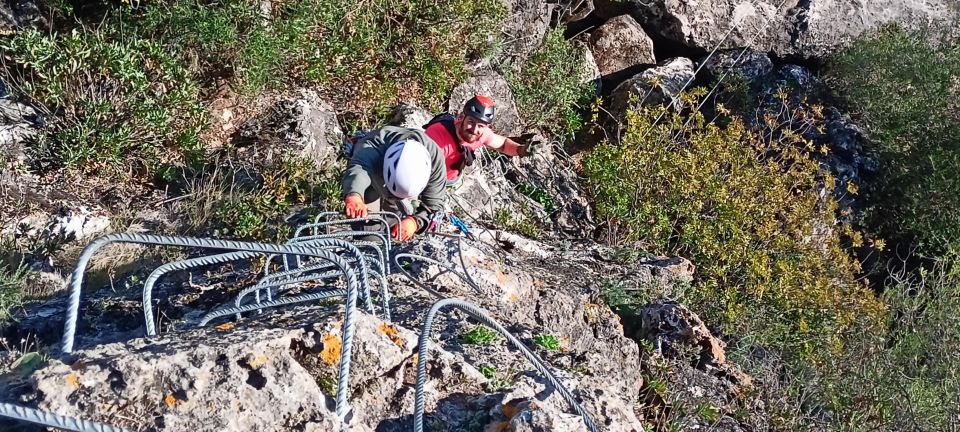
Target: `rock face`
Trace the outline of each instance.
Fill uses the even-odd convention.
[[[314,162],[316,166],[322,168],[331,164],[336,158],[344,139],[344,135],[339,125],[335,110],[313,90],[301,90],[295,97],[280,101],[262,115],[242,125],[237,134],[237,144],[242,147],[241,152],[250,154],[243,159],[250,160],[267,161],[282,158],[290,154],[298,154]]]
[[[154,338],[108,343],[79,350],[67,359],[52,361],[1,396],[47,410],[133,429],[170,430],[332,430],[340,425],[333,412],[342,330],[340,307],[316,305],[250,315],[236,323],[233,317],[223,318],[202,329],[166,333]],[[360,311],[356,327],[350,382],[350,428],[360,431],[408,431],[413,410],[413,371],[418,361],[427,361],[427,423],[440,430],[463,430],[476,427],[492,430],[581,430],[584,422],[542,377],[528,371],[527,361],[501,341],[486,345],[463,343],[464,331],[475,327],[457,314],[441,314],[436,320],[428,359],[416,359],[417,335],[425,311],[435,299],[403,277],[390,277],[394,294],[394,321],[389,323]],[[474,286],[419,261],[408,267],[413,276],[450,295],[462,297],[486,309],[549,363],[557,376],[606,431],[637,431],[645,428],[632,410],[643,384],[638,346],[623,335],[623,330],[609,308],[589,303],[584,284],[590,275],[569,279],[563,291],[549,287],[529,260],[538,258],[518,250],[507,263],[485,244],[429,236],[409,250],[451,265],[465,266]],[[97,317],[86,311],[92,328],[121,317],[104,309]],[[534,335],[551,335],[558,343],[554,348],[537,348]],[[557,252],[544,244],[534,247],[549,256]],[[131,314],[135,331],[142,322],[142,315]],[[179,328],[189,327],[189,319],[175,324]],[[200,296],[210,296],[214,290],[202,290]],[[183,312],[170,317],[197,315]]]
[[[492,98],[496,106],[496,112],[492,127],[502,135],[511,136],[518,135],[523,132],[522,122],[517,110],[513,94],[507,82],[500,74],[495,71],[487,69],[479,71],[464,82],[453,89],[449,101],[449,111],[455,114],[459,113],[466,101],[478,94]]]
[[[581,20],[586,18],[595,10],[594,5],[592,0],[551,0],[550,3],[556,3],[554,11],[558,21],[561,23],[567,23]]]
[[[653,43],[636,21],[628,15],[622,15],[608,21],[591,34],[589,41],[592,52],[600,71],[601,75],[609,75],[637,65],[656,63],[653,47]]]
[[[400,104],[393,109],[386,124],[414,129],[422,129],[424,125],[432,119],[433,115],[422,109],[414,105],[406,104]]]
[[[41,21],[42,17],[39,9],[33,1],[27,0],[2,0],[0,3],[0,35],[14,31]]]
[[[501,27],[504,43],[502,51],[504,57],[524,58],[539,47],[550,27],[550,18],[554,5],[548,3],[544,0],[501,0],[507,8],[508,14]]]
[[[782,2],[767,0],[756,2],[741,0],[710,0],[699,2],[664,0],[653,1],[631,0],[624,2],[609,0],[596,0],[597,15],[607,18],[626,12],[630,13],[646,28],[655,30],[664,38],[707,51],[717,48],[749,47],[762,51],[770,51],[780,56],[793,55],[806,58],[822,59],[848,44],[852,39],[866,31],[894,22],[910,25],[921,25],[928,22],[947,23],[954,12],[949,0],[887,0],[865,1],[841,0],[789,0]]]
[[[622,83],[614,89],[611,95],[611,115],[622,122],[626,110],[640,106],[667,103],[673,103],[685,85],[694,78],[694,65],[690,59],[680,57],[668,60],[655,67],[647,70]],[[636,103],[631,99],[636,98]]]
[[[601,90],[601,79],[602,75],[595,58],[589,47],[589,39],[581,37],[570,40],[574,47],[582,57],[584,62],[581,71],[581,82],[586,83],[590,83],[595,89],[598,95]]]
[[[702,67],[707,79],[712,83],[722,78],[726,79],[733,76],[738,76],[743,79],[754,88],[759,88],[769,76],[774,68],[772,61],[765,53],[748,48],[720,51],[711,56],[706,56],[698,62]]]
[[[639,311],[640,325],[636,330],[635,339],[649,341],[654,347],[647,372],[663,384],[662,390],[655,393],[654,398],[669,404],[679,402],[690,409],[679,406],[674,416],[691,430],[704,429],[727,431],[737,431],[768,430],[769,424],[760,401],[747,395],[751,393],[752,380],[735,365],[726,360],[725,344],[711,333],[703,322],[695,313],[673,301],[660,299],[642,307]],[[705,416],[704,407],[708,410]]]
[[[3,163],[0,168],[10,169],[26,162],[25,147],[25,142],[33,138],[37,132],[36,126],[39,118],[36,112],[31,107],[0,97],[0,159]]]

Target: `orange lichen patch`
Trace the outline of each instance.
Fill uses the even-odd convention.
[[[534,286],[538,289],[542,289],[543,285],[543,283],[542,281],[538,279],[534,279]]]
[[[164,398],[164,402],[168,407],[172,407],[176,405],[179,401],[173,394],[169,394]]]
[[[236,326],[232,323],[228,322],[215,326],[216,329],[221,330],[230,330],[234,328]]]
[[[71,373],[66,376],[66,380],[68,384],[69,385],[75,389],[79,389],[80,387],[79,379],[77,375],[73,373]]]
[[[495,271],[497,279],[500,284],[505,284],[509,281],[507,277],[500,269],[496,269]]]
[[[518,296],[515,292],[511,292],[508,298],[510,302],[514,302],[518,301],[519,297]]]
[[[342,344],[339,336],[333,334],[329,334],[323,337],[323,349],[320,354],[320,358],[329,365],[333,365],[338,362],[340,357]]]
[[[560,339],[560,351],[563,352],[568,352],[570,348],[570,338],[567,336],[561,336]]]
[[[265,356],[260,356],[252,359],[248,361],[248,365],[249,365],[251,369],[257,369],[262,366],[266,364],[268,362],[268,358]]]
[[[418,353],[414,353],[411,358],[412,363],[414,366],[418,364],[419,358]]]
[[[393,343],[402,348],[405,348],[405,340],[400,337],[397,328],[385,323],[379,324],[379,331],[385,334],[390,338]]]

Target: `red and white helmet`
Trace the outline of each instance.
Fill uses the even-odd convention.
[[[383,163],[383,175],[387,188],[395,197],[403,199],[415,198],[426,188],[431,172],[431,158],[425,146],[416,140],[409,139],[392,144],[386,151]]]

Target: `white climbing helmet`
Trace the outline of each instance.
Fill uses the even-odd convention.
[[[431,159],[429,153],[423,144],[413,139],[395,142],[386,151],[383,164],[383,175],[388,191],[398,198],[405,199],[417,197],[427,185],[431,172]]]

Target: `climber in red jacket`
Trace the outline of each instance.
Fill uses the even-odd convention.
[[[472,164],[474,157],[474,151],[482,147],[488,147],[509,156],[527,156],[532,154],[533,146],[517,143],[518,138],[509,138],[495,133],[490,126],[495,114],[495,105],[492,99],[481,95],[477,95],[467,101],[459,114],[455,117],[450,114],[442,114],[435,117],[424,126],[426,135],[436,142],[443,153],[446,164],[446,176],[448,187],[457,184],[464,167]]]

